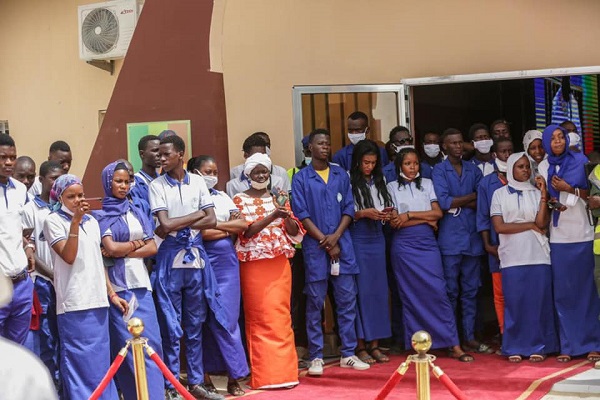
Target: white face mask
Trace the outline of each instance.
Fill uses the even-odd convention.
[[[401,171],[399,172],[399,176],[403,178],[403,179],[409,181],[407,180],[411,180]],[[414,179],[418,178],[420,175],[420,173],[418,172],[415,177]]]
[[[305,157],[304,160],[305,161],[305,165],[309,165],[312,161],[312,157]]]
[[[270,157],[271,157],[271,150],[269,146],[267,146],[265,147],[266,155]]]
[[[206,175],[202,175],[203,178],[208,188],[211,189],[215,187],[218,182],[218,177],[216,176]]]
[[[569,132],[568,134],[570,143],[570,147],[571,146],[579,147],[580,141],[580,137],[577,133],[573,132]]]
[[[261,183],[252,180],[250,181],[251,187],[257,190],[262,190],[267,188],[270,182],[270,178]]]
[[[62,204],[60,209],[67,214],[71,216],[74,216],[74,212],[72,212],[72,211],[68,209],[66,205]]]
[[[497,158],[496,157],[495,162],[497,167],[500,172],[505,173],[506,173],[507,169],[507,162],[501,160]]]
[[[493,140],[489,139],[486,140],[474,141],[473,142],[474,148],[478,151],[483,154],[488,154],[493,144]]]
[[[359,142],[365,139],[366,139],[366,130],[365,132],[359,133],[348,133],[348,137],[351,143],[355,145]]]
[[[440,146],[437,144],[425,144],[424,147],[424,151],[427,156],[431,158],[435,158],[439,155],[440,151]]]
[[[414,145],[402,145],[398,146],[394,145],[395,152],[398,153],[403,149],[409,149],[407,148],[413,149],[415,148]]]

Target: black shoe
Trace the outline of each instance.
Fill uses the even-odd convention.
[[[183,400],[183,397],[178,393],[176,389],[166,389],[165,394],[165,400]]]
[[[224,396],[217,393],[212,393],[202,384],[198,384],[194,385],[190,385],[188,388],[189,392],[197,399],[216,400],[224,400],[225,398]]]

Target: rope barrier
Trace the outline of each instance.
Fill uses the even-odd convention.
[[[98,400],[112,379],[123,362],[128,352],[128,348],[130,344],[129,341],[119,352],[105,375],[98,386],[94,391],[89,398],[89,400]]]
[[[384,400],[389,394],[394,387],[401,381],[408,369],[410,361],[404,361],[400,366],[392,375],[378,394],[375,399],[378,400]]]
[[[196,398],[188,392],[183,385],[179,382],[160,358],[156,352],[148,345],[145,345],[146,351],[149,356],[155,363],[161,371],[165,378],[167,378],[172,385],[173,385],[180,395],[181,395],[187,400],[196,400]]]
[[[462,392],[450,378],[449,376],[444,373],[440,367],[435,366],[431,363],[433,373],[436,377],[456,399],[461,400],[467,400],[467,396]]]

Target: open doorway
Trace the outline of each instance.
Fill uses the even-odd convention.
[[[522,150],[522,137],[527,130],[534,129],[543,130],[549,123],[560,123],[567,119],[573,121],[582,137],[583,149],[585,153],[600,149],[599,105],[598,101],[600,68],[586,67],[584,72],[594,73],[577,73],[584,68],[576,68],[559,71],[546,70],[542,71],[520,71],[512,73],[470,75],[434,78],[408,79],[402,82],[406,84],[411,113],[411,126],[418,139],[428,131],[440,132],[449,127],[456,127],[466,134],[471,124],[479,122],[489,125],[494,120],[502,119],[509,122],[513,139],[517,150]]]

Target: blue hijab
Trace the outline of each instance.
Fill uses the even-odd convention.
[[[569,149],[570,143],[567,130],[558,125],[550,125],[543,131],[542,138],[542,145],[548,156],[549,170],[548,168],[547,186],[551,197],[559,199],[559,191],[553,188],[551,184],[553,176],[557,176],[565,181],[574,188],[584,189],[588,189],[588,181],[585,172],[584,164],[586,164],[588,160],[582,153],[574,152]],[[552,135],[555,130],[561,130],[565,139],[565,151],[559,155],[553,154],[551,147]],[[553,213],[553,225],[557,227],[560,212],[555,210]]]
[[[102,237],[110,229],[113,241],[118,242],[126,242],[130,240],[130,231],[125,216],[130,210],[141,224],[144,234],[144,239],[153,237],[153,233],[150,221],[143,211],[127,198],[121,199],[114,196],[112,192],[112,183],[115,172],[119,170],[127,170],[123,163],[113,162],[106,166],[102,172],[102,180],[105,196],[102,201],[102,209],[93,213],[98,221]],[[111,282],[123,288],[127,288],[124,258],[114,258],[114,266],[110,267],[108,271]]]

